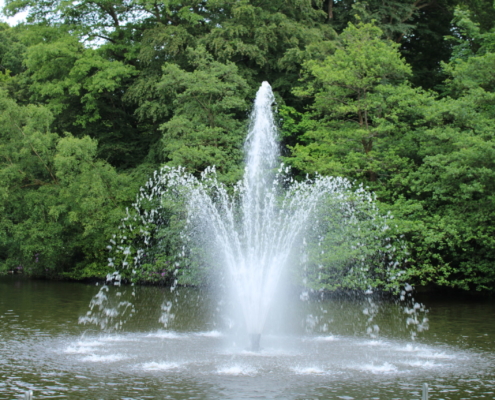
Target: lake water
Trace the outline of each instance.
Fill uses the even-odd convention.
[[[0,399],[19,399],[25,390],[33,390],[35,399],[177,399],[420,399],[422,383],[429,383],[431,399],[495,399],[495,305],[492,299],[448,298],[444,296],[421,296],[421,300],[428,309],[429,329],[418,333],[414,341],[402,306],[388,300],[368,302],[350,297],[333,298],[316,301],[302,301],[291,293],[270,316],[260,352],[250,352],[233,313],[224,313],[225,305],[214,295],[193,289],[182,289],[173,297],[168,288],[153,287],[111,288],[108,296],[113,302],[130,301],[135,311],[117,331],[106,332],[93,325],[81,325],[77,320],[88,313],[88,304],[101,287],[85,284],[28,280],[18,276],[0,277]],[[169,301],[173,304],[172,311],[164,312],[161,306]],[[158,320],[165,315],[168,319],[167,328]],[[118,317],[109,321],[118,324]]]

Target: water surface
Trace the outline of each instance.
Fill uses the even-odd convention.
[[[226,317],[217,298],[194,289],[181,290],[178,297],[172,297],[169,289],[159,287],[113,288],[109,295],[115,299],[131,299],[136,311],[118,331],[104,332],[95,326],[78,324],[78,318],[87,314],[89,301],[99,290],[95,285],[28,280],[15,276],[0,278],[0,399],[17,399],[26,390],[33,390],[35,399],[293,399],[419,399],[422,382],[430,384],[430,399],[495,399],[495,306],[491,300],[430,297],[422,298],[428,309],[429,329],[412,340],[402,308],[393,302],[376,300],[372,305],[349,298],[336,298],[312,302],[302,302],[294,295],[268,317],[270,322],[262,339],[262,352],[248,352],[246,341],[234,319]],[[174,300],[173,314],[166,329],[159,319],[162,314],[160,306],[169,299]]]

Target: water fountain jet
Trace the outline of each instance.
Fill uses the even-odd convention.
[[[355,187],[345,178],[316,175],[303,181],[292,180],[289,169],[279,163],[280,152],[277,128],[273,111],[275,99],[269,84],[264,81],[256,95],[245,145],[246,162],[243,179],[235,185],[233,193],[217,180],[214,167],[208,168],[197,178],[186,172],[184,168],[165,167],[156,172],[139,194],[134,207],[138,214],[130,214],[123,224],[123,233],[140,226],[144,247],[133,249],[124,233],[113,241],[121,258],[121,270],[128,269],[131,264],[135,271],[149,259],[150,247],[158,254],[161,246],[152,237],[161,237],[160,228],[165,223],[163,215],[170,214],[169,204],[180,204],[185,226],[181,229],[182,246],[179,250],[176,265],[187,269],[193,262],[187,262],[198,253],[201,259],[196,264],[208,264],[212,268],[220,266],[227,277],[233,300],[242,312],[246,333],[252,350],[259,351],[261,337],[269,311],[276,300],[276,291],[282,276],[292,263],[298,264],[306,284],[328,288],[326,273],[334,279],[340,279],[353,288],[369,288],[371,275],[383,282],[398,277],[397,262],[391,263],[394,248],[387,242],[388,251],[383,251],[382,241],[388,228],[388,217],[379,216],[374,204],[374,197],[361,187]],[[339,248],[339,258],[334,261],[327,259],[334,245]],[[143,211],[142,204],[156,204],[152,210]],[[167,324],[170,319],[164,314],[160,320]],[[177,267],[175,283],[181,282]],[[116,258],[110,258],[110,265],[116,266]],[[171,311],[168,305],[162,308],[165,314]],[[380,250],[373,254],[370,250],[373,246]]]

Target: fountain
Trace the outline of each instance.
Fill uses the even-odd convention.
[[[401,244],[393,246],[387,234],[391,217],[380,215],[375,207],[373,196],[361,187],[354,187],[345,178],[316,176],[299,182],[291,178],[289,169],[279,163],[280,152],[273,110],[275,99],[269,84],[264,81],[256,95],[245,145],[246,164],[243,179],[231,190],[217,180],[214,167],[207,168],[198,179],[181,168],[164,167],[154,175],[140,191],[133,210],[123,222],[120,235],[112,238],[110,265],[120,270],[108,278],[119,282],[121,272],[132,268],[133,273],[148,261],[151,253],[161,253],[163,246],[155,237],[165,237],[159,231],[172,220],[163,216],[173,214],[183,222],[180,231],[181,244],[174,265],[172,290],[180,283],[181,271],[190,269],[190,264],[201,265],[211,276],[213,270],[220,269],[224,275],[233,300],[241,310],[251,349],[257,352],[267,316],[275,300],[277,288],[283,275],[293,267],[297,267],[304,286],[312,290],[343,287],[370,290],[375,279],[396,286],[400,276],[396,254]],[[166,304],[161,320],[167,326],[171,304]],[[130,241],[130,232],[136,232],[139,226],[139,241]],[[122,304],[121,308],[127,309],[130,304]],[[181,209],[171,212],[170,206]],[[145,204],[152,205],[151,209],[146,209]],[[306,289],[302,297],[309,296]]]

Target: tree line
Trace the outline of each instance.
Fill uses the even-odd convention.
[[[276,94],[284,163],[291,165],[296,179],[317,172],[324,175],[343,176],[374,191],[381,210],[394,216],[394,234],[407,241],[409,256],[402,266],[414,283],[441,285],[464,289],[487,290],[495,289],[495,114],[495,10],[490,2],[479,0],[341,0],[80,0],[6,0],[3,12],[8,16],[28,10],[27,21],[13,27],[0,24],[0,271],[20,271],[37,276],[77,279],[105,276],[109,271],[107,245],[142,184],[160,165],[183,166],[194,175],[215,164],[221,180],[230,184],[241,178],[247,115],[259,83],[268,80]]]

